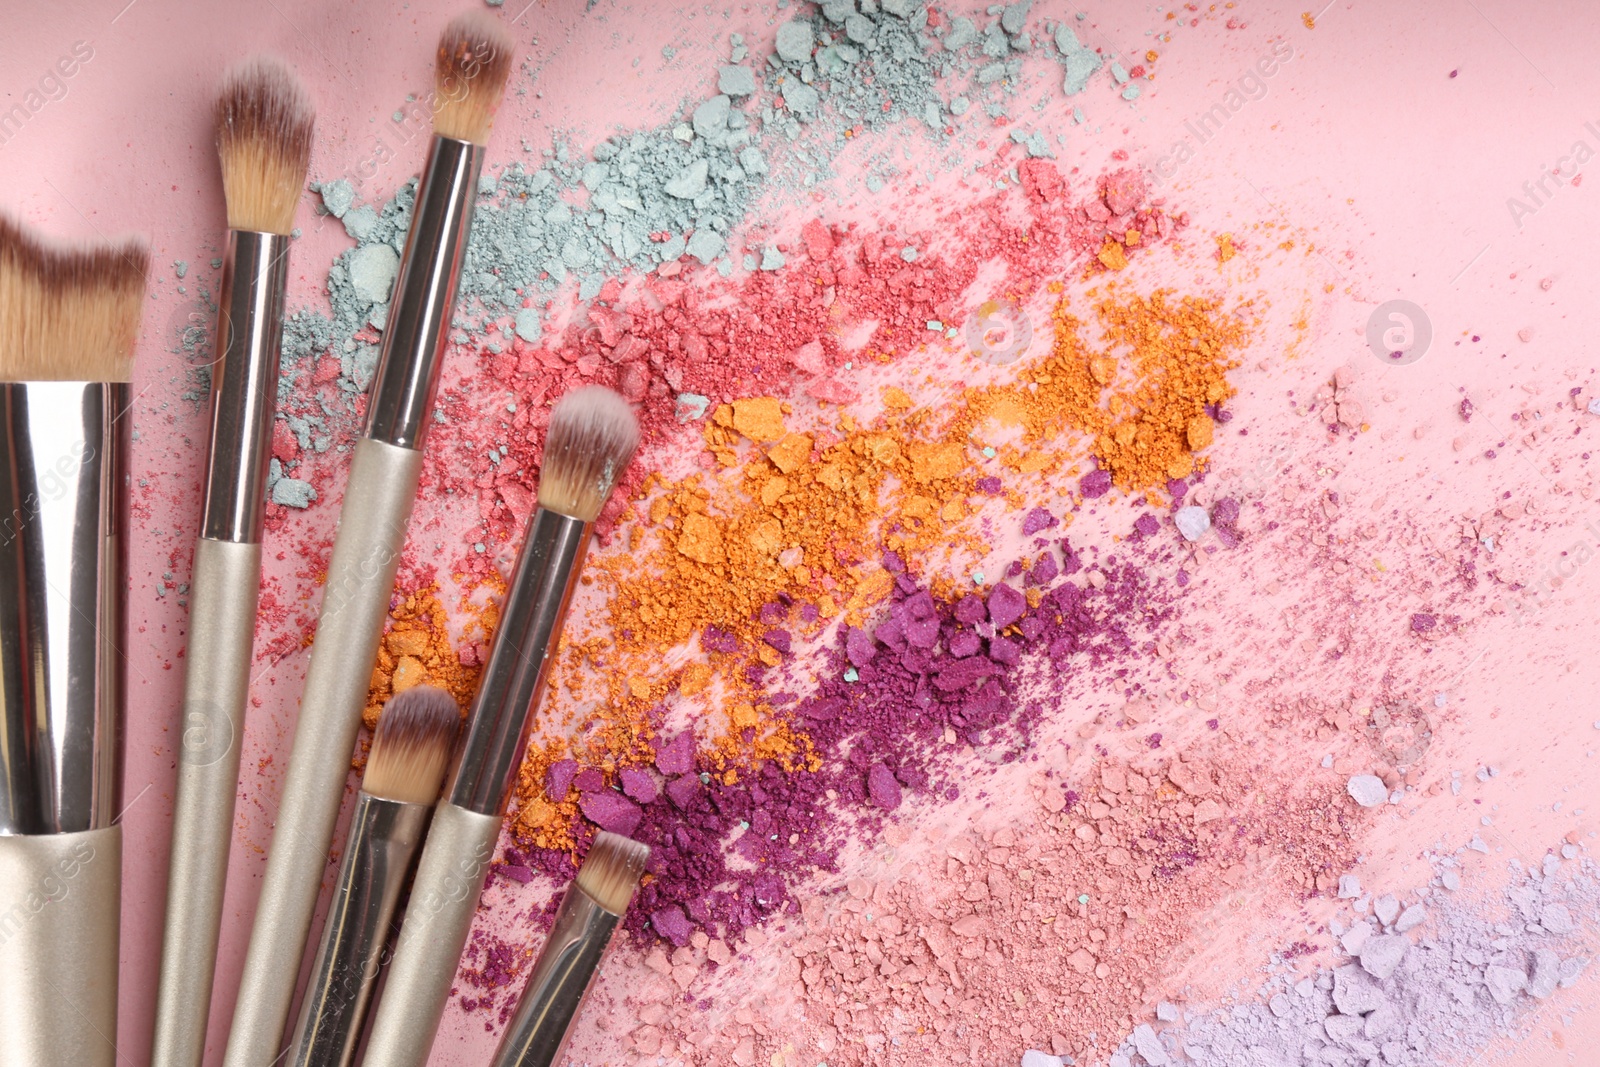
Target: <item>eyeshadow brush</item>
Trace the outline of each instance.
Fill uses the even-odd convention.
[[[561,397],[552,413],[540,474],[538,506],[531,518],[500,613],[500,622],[469,713],[461,754],[433,818],[363,1062],[368,1067],[422,1067],[427,1061],[467,937],[515,778],[525,752],[533,716],[544,690],[595,521],[638,445],[638,427],[631,409],[619,394],[599,386],[586,386]]]
[[[347,836],[340,871],[291,1043],[287,1067],[347,1067],[353,1063],[398,900],[425,832],[447,768],[462,717],[452,695],[429,685],[417,685],[394,696],[380,715]]]
[[[159,985],[151,1054],[152,1067],[199,1067],[204,1055],[232,829],[260,583],[261,538],[277,383],[291,228],[308,167],[314,118],[312,105],[293,74],[280,61],[258,56],[227,72],[216,100],[215,124],[229,232],[224,258],[213,370],[211,428],[200,531],[194,551],[186,672]]]
[[[292,746],[225,1056],[224,1067],[267,1067],[278,1058],[341,804],[354,746],[420,475],[422,449],[441,369],[484,151],[494,111],[502,97],[511,62],[511,41],[497,21],[485,12],[470,12],[453,20],[441,34],[436,63],[435,133],[424,169],[384,334],[363,436],[355,445]]]
[[[491,1063],[491,1067],[551,1067],[559,1061],[605,951],[638,886],[650,854],[649,847],[611,832],[598,833],[572,884],[568,888],[510,1022]]]
[[[111,1067],[115,1062],[122,850],[120,816],[125,678],[128,411],[135,340],[144,297],[149,254],[141,242],[68,250],[49,248],[11,221],[0,218],[0,518],[0,1020],[0,1067]]]

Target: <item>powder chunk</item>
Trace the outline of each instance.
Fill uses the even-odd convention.
[[[1198,541],[1211,528],[1211,518],[1204,507],[1189,505],[1179,509],[1174,516],[1174,522],[1181,536],[1188,542]]]
[[[1388,979],[1399,966],[1410,946],[1409,939],[1399,935],[1381,935],[1370,938],[1362,947],[1358,957],[1363,969],[1380,980]]]
[[[1571,933],[1574,928],[1574,923],[1569,910],[1565,905],[1558,903],[1551,903],[1544,906],[1541,913],[1540,922],[1545,929],[1554,934],[1563,935]]]
[[[1110,472],[1105,470],[1096,470],[1089,473],[1080,479],[1079,490],[1084,499],[1094,499],[1105,495],[1111,489],[1112,479]]]
[[[1427,911],[1420,903],[1408,907],[1403,911],[1394,925],[1398,932],[1403,933],[1423,924],[1427,918]]]
[[[1333,1000],[1339,1012],[1345,1015],[1361,1015],[1374,1010],[1385,1002],[1382,992],[1367,974],[1353,963],[1334,970]]]
[[[1079,973],[1087,975],[1093,971],[1096,964],[1096,958],[1087,950],[1080,947],[1068,956],[1066,963]]]
[[[692,771],[696,749],[695,737],[691,732],[685,731],[657,749],[655,763],[658,770],[665,775],[681,775]]]
[[[1360,806],[1369,808],[1381,805],[1387,800],[1388,792],[1382,780],[1376,776],[1368,774],[1350,776],[1347,785],[1347,792]]]
[[[604,830],[626,836],[632,833],[639,824],[643,813],[639,806],[616,792],[587,793],[580,797],[579,805],[585,817]]]
[[[768,456],[779,470],[786,474],[792,473],[809,462],[813,442],[811,436],[801,433],[789,433],[768,450]]]
[[[678,199],[694,199],[706,190],[709,174],[709,162],[704,159],[697,159],[682,170],[673,178],[666,182],[662,187],[667,194]]]
[[[1526,987],[1527,975],[1521,970],[1491,964],[1485,971],[1484,980],[1491,995],[1499,1004],[1508,1005],[1513,1001],[1518,993]]]
[[[686,247],[686,253],[697,259],[703,264],[708,264],[722,254],[726,246],[725,239],[714,231],[707,229],[698,229],[689,237]]]
[[[1013,586],[1001,583],[991,591],[987,606],[990,620],[997,630],[1010,626],[1019,620],[1026,610],[1027,602],[1025,595]]]
[[[386,244],[368,244],[359,247],[348,253],[346,263],[351,285],[355,295],[361,300],[369,304],[387,303],[398,271],[399,257],[393,248]]]
[[[858,668],[866,666],[874,657],[877,651],[874,641],[865,630],[853,627],[847,627],[845,636],[846,646],[846,655],[852,665]]]
[[[788,654],[791,649],[791,633],[787,630],[775,628],[767,631],[763,634],[762,640],[770,647],[783,654]]]
[[[1560,959],[1554,951],[1542,948],[1535,951],[1531,970],[1527,980],[1527,991],[1533,998],[1544,999],[1553,994],[1560,980]]]
[[[310,504],[317,499],[316,491],[310,482],[296,478],[280,477],[272,486],[272,499],[275,504],[301,509],[308,508]]]
[[[756,89],[755,73],[750,67],[742,65],[728,65],[720,68],[718,86],[720,92],[728,96],[747,96],[753,94]]]
[[[1024,519],[1022,530],[1023,536],[1031,536],[1041,531],[1058,525],[1059,521],[1048,509],[1041,507],[1035,507],[1028,512]]]
[[[902,799],[901,786],[884,764],[875,762],[868,771],[867,780],[868,792],[873,803],[883,810],[892,811],[898,808]]]
[[[741,434],[753,440],[762,442],[777,441],[785,436],[785,430],[780,402],[772,396],[734,400],[733,405],[733,426]]]
[[[984,621],[987,616],[987,609],[982,598],[975,594],[967,594],[955,603],[954,614],[957,621],[969,626]]]
[[[558,803],[564,800],[578,770],[577,762],[568,758],[551,764],[546,773],[546,789],[550,798]]]
[[[679,538],[677,548],[682,555],[704,564],[714,564],[722,561],[723,555],[721,532],[715,522],[703,514],[693,513],[684,517],[683,531]]]
[[[1136,1050],[1150,1067],[1166,1067],[1171,1061],[1150,1024],[1144,1023],[1135,1028],[1132,1035],[1132,1041]]]
[[[688,943],[693,928],[682,908],[676,905],[670,905],[652,913],[650,921],[657,931],[675,945],[680,947]]]
[[[695,774],[684,774],[668,783],[665,790],[667,797],[676,808],[687,811],[703,785],[700,780]]]
[[[647,805],[655,801],[659,795],[658,783],[648,772],[637,768],[624,768],[619,773],[620,782],[624,793],[639,803]]]
[[[792,62],[802,62],[810,57],[813,45],[813,31],[809,22],[793,20],[778,27],[775,44],[777,54],[780,58]]]
[[[728,96],[719,94],[697,107],[692,116],[692,124],[696,134],[702,137],[713,138],[719,135],[726,129],[731,111],[731,102]]]

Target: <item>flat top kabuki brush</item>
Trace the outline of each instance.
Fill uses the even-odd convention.
[[[121,784],[126,566],[126,458],[133,349],[145,288],[148,253],[140,243],[72,251],[47,248],[15,224],[0,217],[0,909],[0,1067],[108,1067],[117,1060],[115,1047],[121,869]]]
[[[431,416],[489,126],[511,66],[511,42],[496,20],[484,12],[471,12],[452,21],[441,36],[437,57],[435,133],[421,179],[372,389],[364,435],[355,445],[288,765],[224,1061],[226,1067],[265,1067],[279,1058],[304,948],[318,897],[419,478],[425,431]]]
[[[185,687],[160,978],[151,1057],[152,1067],[197,1067],[203,1059],[225,885],[260,586],[261,539],[288,267],[289,237],[308,166],[314,118],[311,103],[291,72],[276,60],[255,57],[225,74],[216,104],[215,125],[230,230],[224,260],[212,387],[212,422],[200,533],[194,549]]]
[[[594,522],[637,447],[638,429],[634,414],[619,394],[591,385],[562,396],[552,413],[539,480],[539,506],[531,518],[500,613],[500,622],[471,707],[459,760],[434,815],[363,1062],[368,1067],[421,1067],[427,1061],[468,933],[514,780],[526,750],[528,735],[590,539]]]

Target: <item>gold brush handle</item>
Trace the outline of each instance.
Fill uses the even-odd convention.
[[[370,439],[357,442],[327,579],[292,749],[224,1061],[225,1067],[270,1067],[283,1051],[286,1024],[343,796],[420,472],[421,452]]]
[[[0,1067],[113,1067],[117,1061],[116,1039],[121,877],[121,827],[62,834],[0,836],[0,1020]]]

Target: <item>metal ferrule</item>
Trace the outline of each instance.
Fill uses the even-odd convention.
[[[354,1060],[399,897],[432,814],[432,806],[383,799],[361,792],[352,818],[343,861],[291,1043],[288,1063],[296,1067],[348,1067]]]
[[[223,298],[218,317],[212,385],[212,422],[201,536],[218,541],[258,543],[261,537],[278,377],[290,237],[270,233],[231,231],[225,255],[221,283]]]
[[[119,804],[121,716],[124,673],[121,639],[125,617],[125,518],[129,384],[79,381],[0,384],[0,835],[73,833],[112,826]]]
[[[461,755],[445,794],[450,803],[480,814],[503,815],[517,770],[523,758],[534,712],[544,692],[547,675],[590,539],[590,528],[584,521],[540,508],[535,511],[519,555],[511,585],[501,609],[501,618],[471,711]]]
[[[418,185],[413,216],[394,288],[369,405],[365,436],[402,447],[421,450],[431,412],[454,310],[457,285],[469,235],[478,179],[484,153],[482,146],[435,135]]]
[[[565,1044],[620,917],[606,910],[574,882],[569,888],[492,1063],[493,1067],[550,1067],[560,1060]]]

